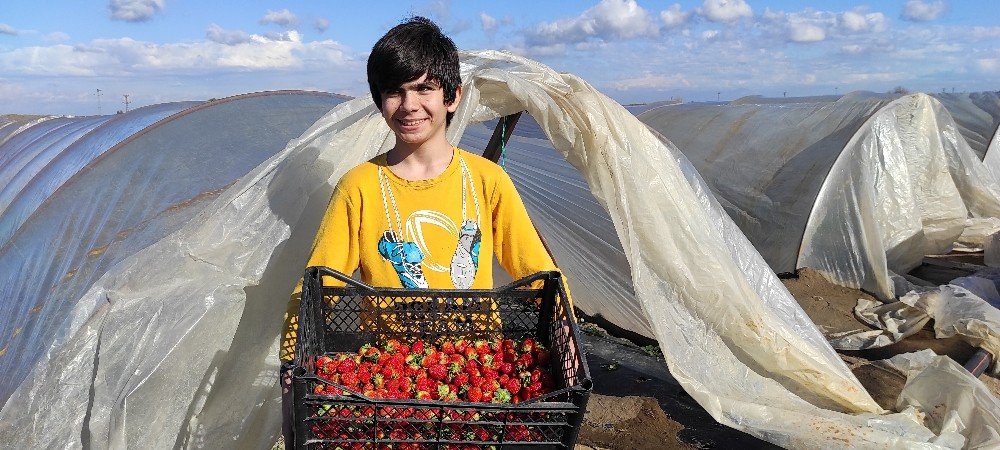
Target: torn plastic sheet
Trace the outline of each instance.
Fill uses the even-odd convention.
[[[920,411],[929,427],[939,436],[934,441],[947,447],[975,449],[995,448],[1000,436],[1000,401],[976,378],[950,358],[936,355],[931,349],[917,352],[897,355],[887,360],[876,362],[889,366],[906,375],[907,381],[897,401],[897,409]]]
[[[877,303],[860,299],[854,314],[873,329],[835,336],[830,343],[836,348],[852,350],[880,347],[890,345],[920,330],[929,320],[933,319],[936,338],[946,338],[957,336],[974,347],[980,347],[995,355],[1000,355],[1000,298],[997,285],[1000,281],[1000,273],[995,269],[989,269],[970,276],[954,279],[951,283],[934,288],[912,286],[911,290],[896,302],[888,303]],[[997,364],[992,364],[991,370],[997,374]]]
[[[299,277],[320,218],[336,180],[351,167],[389,148],[391,135],[369,99],[358,99],[338,106],[280,152],[224,190],[180,229],[111,266],[73,305],[52,344],[0,412],[0,441],[31,447],[188,447],[269,448],[279,429],[277,373],[278,338],[284,301]],[[629,261],[639,310],[655,333],[675,379],[718,421],[779,445],[796,448],[881,447],[939,448],[936,435],[911,412],[884,415],[720,206],[694,170],[669,142],[662,141],[620,106],[573,75],[561,74],[530,60],[499,52],[480,52],[463,56],[464,99],[448,132],[454,143],[468,124],[526,109],[538,122],[556,149],[584,175],[594,195],[609,212]]]

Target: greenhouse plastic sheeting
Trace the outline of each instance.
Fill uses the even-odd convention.
[[[390,147],[390,133],[369,99],[357,99],[337,107],[279,153],[223,190],[193,219],[179,229],[112,266],[67,308],[54,340],[0,413],[0,441],[31,447],[184,447],[269,448],[278,430],[277,352],[284,301],[296,283],[334,184],[346,170]],[[577,78],[510,54],[483,52],[463,57],[464,99],[448,132],[454,143],[467,125],[525,109],[537,120],[556,149],[583,174],[595,196],[609,212],[629,260],[636,298],[656,335],[674,377],[717,420],[777,444],[796,448],[937,446],[938,435],[917,421],[918,413],[883,414],[715,200],[691,166],[670,143],[658,139],[630,113]],[[226,132],[218,122],[214,132]]]
[[[8,240],[11,236],[36,209],[44,201],[68,179],[107,150],[150,124],[196,104],[196,102],[177,102],[143,107],[127,113],[108,116],[56,120],[76,121],[86,126],[78,127],[87,134],[78,132],[60,139],[62,145],[40,146],[37,140],[32,141],[30,147],[41,151],[22,170],[0,163],[4,173],[13,173],[11,181],[0,189],[0,247]],[[10,154],[12,145],[0,144],[0,154]]]
[[[995,228],[983,225],[992,217],[1000,217],[1000,181],[979,159],[957,132],[957,126],[938,101],[922,93],[895,98],[858,93],[842,97],[837,102],[793,103],[782,104],[742,102],[729,105],[679,105],[651,109],[639,118],[672,142],[692,161],[730,215],[776,272],[790,272],[803,267],[812,267],[837,284],[867,290],[888,301],[896,296],[890,273],[905,273],[920,264],[924,255],[946,252],[961,235],[965,245],[979,245]]]
[[[954,119],[958,127],[959,132],[979,158],[982,161],[991,147],[991,142],[1000,130],[1000,92],[975,92],[973,93],[940,93],[932,94],[948,111]]]
[[[123,260],[181,227],[235,180],[278,151],[344,98],[322,93],[275,93],[247,95],[191,107],[192,103],[140,109],[124,115],[85,119],[82,123],[102,122],[105,126],[95,127],[46,161],[35,177],[24,184],[21,196],[0,214],[0,294],[6,300],[0,320],[0,399],[5,400],[48,349],[67,335],[71,312],[96,281]],[[16,134],[0,148],[5,152],[40,155],[55,142],[65,141],[65,131],[76,119],[49,119]],[[167,268],[155,264],[145,267],[148,278],[157,280]],[[20,173],[10,176],[3,165],[3,178],[16,180]],[[169,299],[162,299],[161,306],[171,305]],[[20,163],[13,170],[28,166]]]
[[[628,261],[617,235],[612,219],[591,192],[581,174],[556,152],[537,123],[526,113],[518,121],[513,134],[504,148],[501,163],[511,177],[536,227],[550,250],[556,257],[556,263],[572,282],[574,305],[590,315],[597,315],[621,328],[652,338],[654,334],[639,303],[635,301]],[[459,145],[467,149],[484,149],[495,128],[494,120],[485,124],[474,124],[467,127]],[[509,280],[497,279],[497,286]],[[504,274],[502,269],[494,272]]]

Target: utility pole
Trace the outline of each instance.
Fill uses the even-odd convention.
[[[125,94],[123,95],[124,99],[125,111],[127,113],[129,110],[129,94]]]
[[[101,113],[101,89],[97,88],[96,90],[97,100],[97,110],[99,116]]]

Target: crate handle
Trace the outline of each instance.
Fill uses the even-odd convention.
[[[349,285],[366,290],[373,291],[377,289],[367,284],[357,280],[339,271],[323,266],[314,266],[306,269],[306,273],[318,278],[322,275],[330,276],[343,282],[347,285]],[[316,273],[311,275],[310,269],[316,269]]]

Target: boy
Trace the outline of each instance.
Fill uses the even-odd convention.
[[[391,150],[350,170],[339,181],[317,233],[307,266],[325,266],[349,275],[359,268],[364,282],[375,287],[492,289],[492,257],[515,279],[556,268],[532,224],[510,178],[497,164],[453,146],[446,138],[446,128],[462,97],[458,52],[454,44],[433,22],[419,16],[391,29],[374,46],[368,62],[368,80],[372,97],[396,139]],[[281,355],[283,361],[293,360],[298,306],[295,295],[287,313]],[[284,367],[282,404],[285,444],[292,442],[289,367]]]
[[[391,150],[350,170],[339,182],[317,233],[307,266],[325,266],[350,275],[359,267],[363,282],[378,287],[492,289],[492,257],[515,279],[556,268],[532,224],[510,178],[497,164],[453,146],[446,138],[446,128],[462,97],[458,52],[453,42],[429,19],[415,17],[391,29],[374,46],[368,62],[368,79],[372,97],[396,139]],[[291,339],[294,335],[297,301],[286,316],[286,342],[282,347],[282,360],[292,359]]]

